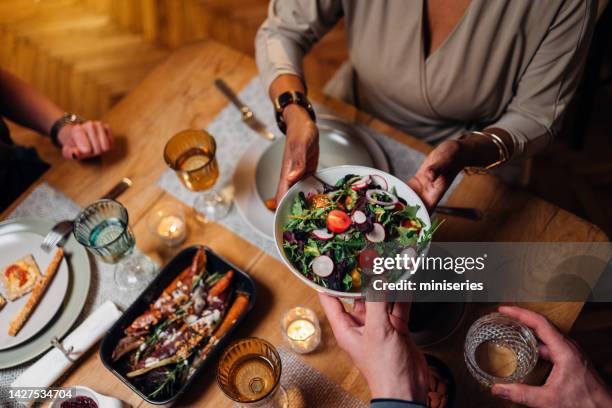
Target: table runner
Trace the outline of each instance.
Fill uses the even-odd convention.
[[[228,104],[215,118],[210,124],[207,129],[215,138],[217,142],[217,159],[220,169],[220,177],[216,186],[224,186],[231,183],[236,165],[245,152],[247,148],[254,141],[263,145],[270,144],[241,121],[241,115],[238,109],[232,104]],[[353,125],[358,126],[371,135],[381,146],[388,158],[393,174],[403,180],[407,180],[414,175],[424,159],[424,154],[376,131],[364,125],[357,123]],[[239,98],[252,109],[256,117],[264,123],[268,129],[274,133],[277,138],[284,137],[277,127],[273,114],[271,104],[259,78],[255,77],[239,94]],[[220,224],[280,260],[273,241],[262,236],[251,228],[244,220],[234,205],[227,216],[219,221]],[[167,169],[156,183],[162,188],[186,204],[191,206],[197,194],[186,189],[180,182],[172,170]],[[315,112],[333,114],[331,110],[315,103]],[[461,179],[459,175],[449,190],[452,191]]]
[[[75,218],[81,209],[77,204],[62,193],[54,189],[44,181],[34,189],[6,219],[25,217],[36,217],[56,221]],[[114,266],[105,264],[90,256],[94,261],[89,263],[92,267],[90,291],[83,309],[73,327],[77,326],[91,313],[106,300],[110,300],[122,309],[127,308],[139,293],[135,292],[126,292],[118,290],[113,277]],[[15,367],[9,368],[1,371],[0,380],[0,387],[7,387],[34,361],[30,361]]]
[[[288,398],[290,407],[301,408],[309,407],[332,408],[342,407],[343,408],[365,408],[366,404],[362,401],[358,399],[321,373],[308,364],[301,358],[293,352],[283,347],[277,347],[278,351],[280,355],[282,363],[282,368],[281,383],[286,391]]]

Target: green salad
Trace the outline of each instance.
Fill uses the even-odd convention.
[[[374,259],[380,256],[390,256],[408,249],[418,254],[430,241],[439,223],[433,222],[430,228],[425,228],[425,223],[417,215],[419,205],[409,205],[404,198],[398,196],[395,187],[390,188],[386,179],[379,175],[358,176],[350,174],[340,179],[333,186],[321,181],[322,187],[320,191],[313,191],[307,194],[300,192],[292,204],[288,221],[283,228],[283,250],[293,266],[309,279],[324,287],[343,292],[360,291],[362,284],[362,271],[372,267]]]

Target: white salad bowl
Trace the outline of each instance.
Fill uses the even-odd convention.
[[[288,222],[292,204],[300,192],[307,194],[316,190],[322,191],[322,184],[314,177],[310,176],[300,181],[290,188],[277,207],[274,220],[274,239],[280,257],[293,274],[305,284],[318,291],[335,297],[347,299],[359,299],[363,297],[362,292],[343,292],[324,287],[310,280],[294,267],[285,254],[283,247],[283,227]],[[389,190],[395,187],[398,197],[405,199],[408,205],[419,205],[417,215],[424,223],[422,232],[432,227],[430,217],[421,199],[405,182],[390,174],[380,170],[362,166],[344,165],[324,169],[317,172],[316,177],[329,184],[333,185],[340,179],[349,174],[353,174],[361,176],[375,175],[383,177],[387,181]]]

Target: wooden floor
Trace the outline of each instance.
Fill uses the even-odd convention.
[[[6,67],[42,89],[65,108],[93,117],[104,112],[140,81],[147,72],[167,55],[168,50],[202,38],[213,38],[250,55],[254,52],[254,34],[267,14],[267,0],[85,0],[0,0],[0,65]],[[585,148],[580,152],[573,151],[563,140],[557,141],[547,150],[535,158],[531,180],[527,188],[532,192],[599,225],[608,235],[612,237],[612,114],[612,86],[606,86],[599,92],[595,109],[585,136]],[[612,377],[612,304],[591,304],[586,306],[572,332],[610,385]],[[344,33],[340,24],[315,46],[304,63],[309,86],[321,88],[347,56]],[[37,144],[43,158],[52,164],[61,158],[48,141],[41,142],[34,133],[13,127],[16,141],[30,145]]]

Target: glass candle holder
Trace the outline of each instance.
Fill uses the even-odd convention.
[[[151,214],[147,218],[147,224],[149,231],[163,243],[169,247],[177,246],[183,243],[187,235],[187,226],[183,209],[180,205],[172,203],[163,203],[156,206]]]
[[[313,310],[299,306],[288,310],[284,313],[281,319],[281,330],[284,338],[293,351],[302,354],[312,352],[318,347],[321,341],[321,330],[317,316]]]
[[[537,339],[529,328],[520,322],[500,313],[493,313],[482,317],[474,322],[467,333],[464,351],[464,357],[469,371],[480,384],[489,387],[496,383],[507,383],[522,382],[535,366],[538,359]]]
[[[221,356],[217,371],[217,383],[226,396],[241,406],[251,408],[259,407],[282,408],[288,408],[287,394],[280,383],[282,366],[280,356],[272,344],[262,339],[252,337],[238,340],[229,345]]]

